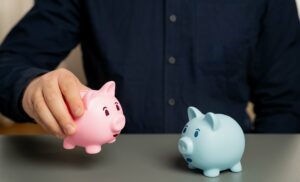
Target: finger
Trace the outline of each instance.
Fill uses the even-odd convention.
[[[44,99],[50,111],[66,135],[71,135],[75,133],[75,125],[71,116],[64,101],[63,97],[59,88],[57,82],[49,84],[47,87],[43,87],[42,91]]]
[[[79,84],[79,89],[82,90],[90,90],[90,88],[80,83]]]
[[[84,108],[80,94],[79,88],[78,85],[74,79],[69,79],[65,78],[67,79],[59,79],[58,83],[62,94],[70,110],[74,117],[79,117],[83,114]]]
[[[42,94],[41,91],[36,93],[33,102],[32,100],[34,112],[33,116],[37,123],[41,125],[45,130],[51,133],[60,138],[64,137],[64,134],[54,117],[51,113],[47,106],[45,102]]]
[[[75,78],[77,85],[78,85],[80,90],[90,90],[90,88],[81,83],[81,81],[75,76],[73,77]]]
[[[34,119],[38,125],[40,125],[42,129],[43,130],[47,133],[55,135],[58,138],[63,139],[65,136],[61,128],[60,129],[60,125],[59,127],[57,123],[55,120],[53,123],[58,126],[60,130],[60,132],[59,133],[55,131],[52,129],[53,127],[48,125],[51,125],[49,124],[46,125],[39,116],[35,116]],[[53,115],[52,117],[54,118]]]

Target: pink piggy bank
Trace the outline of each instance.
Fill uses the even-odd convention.
[[[100,90],[89,90],[81,91],[81,95],[83,102],[85,106],[85,112],[80,118],[76,118],[75,121],[77,126],[77,130],[75,134],[64,139],[63,147],[66,149],[72,149],[78,146],[85,147],[85,151],[89,154],[95,154],[101,152],[101,145],[107,143],[111,143],[115,142],[116,138],[124,127],[125,125],[125,118],[120,104],[115,96],[115,82],[110,81],[104,84]]]

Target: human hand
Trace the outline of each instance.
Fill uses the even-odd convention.
[[[66,69],[61,68],[56,70],[49,72],[32,80],[27,87],[24,92],[22,100],[22,104],[24,111],[46,130],[52,134],[60,138],[70,135],[74,134],[76,130],[76,126],[74,122],[72,117],[79,117],[83,114],[84,110],[84,106],[80,94],[80,90],[85,90],[90,88],[83,85],[75,75]]]

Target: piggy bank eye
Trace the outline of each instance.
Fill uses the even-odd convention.
[[[109,114],[109,110],[108,112],[107,107],[103,107],[103,111],[104,111],[106,116],[110,115]]]
[[[116,108],[119,112],[120,108],[120,107],[118,103],[116,101],[115,106],[116,104]]]
[[[200,130],[201,129],[196,129],[195,133],[194,131],[194,136],[195,138],[198,137]]]
[[[185,133],[187,129],[187,127],[184,127],[183,131],[181,132],[184,133]]]

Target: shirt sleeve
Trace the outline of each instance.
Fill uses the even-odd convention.
[[[251,99],[255,106],[254,110],[256,114],[255,125],[255,132],[265,132],[274,133],[280,132],[287,133],[300,132],[300,27],[295,0],[268,0],[266,6],[265,12],[261,21],[261,29],[258,40],[253,63],[251,67],[250,86],[251,84]]]
[[[12,30],[8,35],[0,47],[0,112],[17,122],[27,122],[31,120],[25,113],[21,105],[21,100],[24,89],[33,78],[56,68],[57,66],[79,42],[80,36],[80,11],[78,2],[74,0],[37,0],[34,6],[16,26]]]

